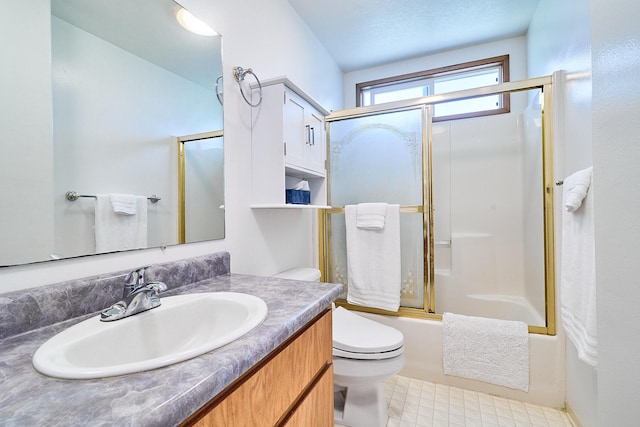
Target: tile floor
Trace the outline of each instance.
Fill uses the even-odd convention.
[[[388,405],[388,427],[500,427],[504,426],[523,427],[570,427],[574,426],[564,411],[486,394],[399,376],[395,376],[385,382],[385,395]]]

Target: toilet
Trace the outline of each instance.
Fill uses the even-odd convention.
[[[335,399],[334,416],[336,423],[352,427],[384,427],[387,422],[387,407],[383,387],[384,381],[400,371],[404,363],[403,334],[398,330],[371,320],[338,306],[333,311],[333,344],[334,394]],[[295,268],[278,274],[273,277],[306,281],[317,281],[321,278],[319,270],[311,268]]]

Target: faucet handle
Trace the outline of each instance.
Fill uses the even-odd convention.
[[[144,289],[152,292],[157,295],[159,293],[167,290],[167,286],[165,283],[157,281],[153,281],[155,282],[150,282],[144,285]]]
[[[140,287],[136,290],[132,292],[133,294],[144,293],[148,299],[150,307],[148,308],[152,308],[160,305],[160,298],[158,295],[159,293],[167,290],[167,287],[165,283],[156,281],[157,282],[150,282]]]

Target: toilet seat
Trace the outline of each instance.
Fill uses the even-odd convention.
[[[365,318],[338,306],[333,312],[333,355],[350,359],[371,360],[377,360],[393,358],[403,353],[403,333],[393,328]]]

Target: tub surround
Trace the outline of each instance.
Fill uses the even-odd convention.
[[[164,281],[169,289],[160,296],[190,293],[224,291],[242,292],[258,296],[268,304],[269,314],[263,323],[245,336],[221,348],[181,363],[150,371],[98,380],[61,380],[48,377],[36,372],[31,363],[31,356],[43,342],[62,330],[97,313],[120,298],[126,271],[5,294],[0,299],[0,404],[0,419],[3,425],[133,425],[140,426],[177,425],[186,419],[324,310],[342,291],[342,285],[319,283],[309,286],[293,280],[229,274],[230,258],[228,253],[217,254],[154,266],[148,270],[148,279]]]

